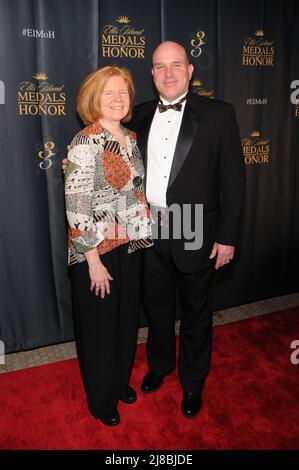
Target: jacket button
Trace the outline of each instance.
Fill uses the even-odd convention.
[[[142,178],[139,176],[135,176],[133,179],[133,185],[136,187],[140,186],[142,182]]]

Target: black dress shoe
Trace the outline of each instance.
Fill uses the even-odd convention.
[[[119,424],[120,422],[120,417],[117,408],[106,409],[99,417],[99,420],[104,424],[108,426],[115,426]]]
[[[158,376],[152,373],[153,372],[148,372],[145,376],[142,382],[141,389],[144,393],[149,393],[153,392],[158,389],[159,389],[162,384],[164,379],[164,375],[160,376]]]
[[[193,418],[197,415],[200,410],[202,406],[202,402],[201,393],[199,392],[193,393],[195,392],[184,392],[183,397],[183,399],[181,405],[181,409],[184,416],[189,418]]]
[[[132,387],[128,386],[119,397],[119,400],[127,404],[133,404],[137,399],[137,395],[135,391]]]

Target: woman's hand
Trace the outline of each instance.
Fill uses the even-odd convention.
[[[109,281],[113,280],[112,276],[109,273],[106,267],[100,262],[98,263],[89,265],[89,273],[91,281],[90,289],[91,291],[95,290],[95,295],[98,296],[101,292],[101,298],[105,298],[105,293],[110,294],[110,285]]]
[[[105,298],[105,293],[110,294],[110,285],[109,281],[113,280],[112,276],[111,276],[106,268],[101,261],[99,254],[96,248],[95,248],[85,253],[85,256],[87,260],[89,269],[89,273],[91,281],[90,289],[91,291],[95,290],[95,295],[98,296],[101,291],[101,298]]]

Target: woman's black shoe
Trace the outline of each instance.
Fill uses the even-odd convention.
[[[133,404],[137,399],[137,395],[135,391],[132,387],[128,386],[119,397],[119,400],[127,404]]]
[[[114,426],[119,424],[120,422],[120,416],[118,411],[117,408],[113,408],[106,410],[99,416],[99,420],[104,424],[108,426]]]

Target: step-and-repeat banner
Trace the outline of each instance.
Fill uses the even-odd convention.
[[[298,159],[299,87],[299,8],[297,0],[243,0],[209,0],[152,0],[145,2],[134,0],[0,0],[0,147],[1,151],[0,180],[1,201],[0,328],[0,338],[10,352],[74,339],[71,305],[71,293],[67,267],[66,226],[62,177],[60,163],[67,151],[67,145],[81,126],[76,114],[76,98],[81,80],[99,65],[114,64],[129,67],[134,76],[137,103],[153,98],[154,94],[151,78],[151,54],[160,40],[174,40],[184,45],[195,68],[191,86],[194,93],[228,101],[234,104],[239,122],[247,174],[247,196],[239,250],[235,263],[217,274],[214,296],[215,309],[222,308],[297,291],[299,286],[298,264],[299,254],[299,163]]]

